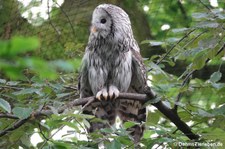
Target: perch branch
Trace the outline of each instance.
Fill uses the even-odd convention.
[[[161,101],[151,104],[154,106],[170,120],[176,125],[178,129],[182,131],[189,139],[194,140],[199,138],[199,136],[193,133],[188,125],[182,121],[179,117],[173,110],[169,108]],[[0,132],[0,137],[4,136],[5,135],[11,131],[17,129],[29,120],[39,118],[42,116],[47,116],[52,114],[54,113],[50,110],[41,110],[43,111],[38,111],[32,113],[28,118],[24,119],[21,120],[21,119],[14,123],[12,127],[6,128],[5,130],[1,131]],[[152,91],[149,91],[149,92],[145,94],[127,93],[120,93],[119,98],[118,96],[117,100],[129,99],[127,100],[135,100],[143,102],[147,102],[150,101],[155,98],[155,96]],[[75,106],[84,105],[89,101],[94,99],[96,97],[92,96],[91,97],[83,98],[76,99],[70,102],[58,109],[58,113],[62,113],[67,109]],[[10,116],[9,114],[7,115],[10,119],[10,117],[14,117],[12,118],[16,117],[12,115]],[[2,113],[2,117],[4,117],[3,115]]]

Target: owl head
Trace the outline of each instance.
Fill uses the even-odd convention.
[[[96,37],[107,38],[112,38],[116,40],[124,39],[124,36],[130,37],[133,36],[130,20],[128,15],[124,10],[117,6],[110,4],[102,4],[98,6],[97,6],[94,11],[92,17],[92,23],[90,31],[92,32],[90,33]]]

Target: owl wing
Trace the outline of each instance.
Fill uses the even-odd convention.
[[[93,93],[92,93],[88,78],[88,50],[86,50],[86,51],[84,56],[82,60],[82,63],[79,75],[78,82],[78,88],[80,92],[80,98],[89,97],[89,96],[93,96]],[[85,48],[87,49],[87,48],[89,47]]]
[[[139,93],[143,93],[145,92],[145,88],[147,85],[147,80],[146,71],[142,58],[140,54],[139,49],[136,43],[130,48],[130,50],[132,53],[132,78],[130,86],[128,92]],[[120,103],[119,111],[119,115],[123,122],[129,121],[133,121],[140,122],[145,121],[146,117],[146,108],[144,107],[144,103],[142,103],[138,101],[125,100],[121,100]],[[129,128],[129,130],[134,139],[135,143],[139,142],[141,137],[142,137],[144,129],[144,125],[136,125],[133,127]]]
[[[131,48],[132,54],[132,78],[130,87],[136,92],[139,93],[144,93],[145,89],[145,88],[147,85],[147,77],[145,65],[144,65],[142,57],[140,54],[139,49],[137,46],[133,46],[133,48]]]

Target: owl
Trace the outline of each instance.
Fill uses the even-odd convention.
[[[92,132],[99,129],[109,127],[115,123],[115,119],[118,115],[122,122],[133,121],[139,123],[128,130],[128,131],[135,142],[139,142],[144,130],[144,126],[142,123],[146,117],[146,109],[142,102],[117,98],[120,92],[139,93],[144,93],[146,85],[146,71],[140,52],[138,44],[134,38],[129,17],[125,11],[119,7],[111,4],[102,4],[97,6],[93,12],[89,40],[82,60],[82,64],[80,72],[79,82],[80,98],[94,96],[98,99],[82,109],[84,114],[91,114],[106,121],[106,123],[98,122],[92,122],[90,119],[90,127],[87,131]]]

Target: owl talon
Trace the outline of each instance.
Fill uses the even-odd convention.
[[[96,98],[101,101],[103,99],[107,100],[108,95],[107,90],[108,89],[104,88],[102,89],[96,94]]]
[[[119,91],[117,88],[118,87],[112,86],[110,86],[109,89],[108,93],[109,97],[109,99],[114,100],[112,99],[116,99],[119,95],[120,92]]]

